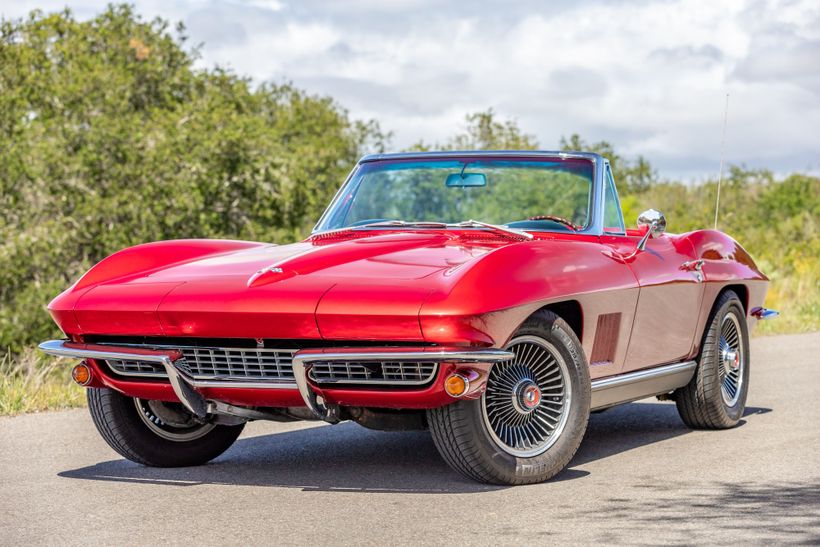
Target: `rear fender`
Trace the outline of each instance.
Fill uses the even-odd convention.
[[[769,282],[768,278],[760,271],[752,257],[736,240],[724,233],[716,230],[699,230],[681,235],[692,243],[696,258],[703,260],[702,269],[705,279],[704,295],[698,321],[692,357],[699,354],[704,332],[713,307],[720,294],[728,288],[734,288],[743,302],[748,324],[753,325],[757,320],[750,312],[757,307],[763,306]]]

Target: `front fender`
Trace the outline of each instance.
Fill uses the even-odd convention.
[[[449,279],[440,283],[444,290],[432,292],[420,310],[420,324],[425,341],[439,343],[465,340],[475,344],[500,346],[504,344],[523,321],[535,311],[553,302],[576,300],[594,307],[609,307],[607,303],[623,305],[617,296],[601,297],[605,293],[612,295],[627,294],[625,302],[632,302],[637,295],[637,281],[629,268],[605,255],[603,246],[594,238],[582,240],[536,240],[503,247],[488,253],[472,261]]]

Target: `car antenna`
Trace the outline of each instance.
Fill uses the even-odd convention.
[[[723,170],[724,166],[725,148],[726,132],[728,116],[729,96],[727,92],[725,101],[724,116],[722,135],[719,174],[717,184],[717,188],[714,223],[714,229],[717,230],[720,198],[720,194]]]

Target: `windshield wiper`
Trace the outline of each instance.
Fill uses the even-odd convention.
[[[350,227],[356,229],[378,227],[419,227],[442,228],[446,228],[447,224],[442,222],[426,221],[414,221],[414,222],[399,220],[391,220],[387,221],[381,221]]]
[[[313,233],[310,237],[325,237],[349,231],[382,227],[418,227],[441,228],[446,228],[448,224],[441,222],[423,221],[415,222],[411,222],[400,220],[383,220],[359,225],[355,225],[332,229]]]
[[[384,227],[409,228],[419,227],[428,228],[457,228],[480,227],[486,228],[509,235],[513,235],[525,239],[533,239],[533,235],[524,231],[504,226],[487,223],[471,219],[457,223],[449,223],[430,221],[417,221],[413,222],[401,220],[389,220],[379,221],[353,226],[349,226],[312,234],[312,237],[321,236],[326,236],[345,231]]]
[[[448,227],[485,227],[500,232],[513,235],[527,239],[534,239],[533,235],[524,231],[500,225],[491,224],[471,219],[469,220],[463,221],[456,224],[449,224]]]

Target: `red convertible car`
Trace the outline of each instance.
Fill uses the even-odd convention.
[[[351,420],[373,429],[429,429],[444,460],[471,479],[500,485],[545,481],[566,467],[583,439],[590,412],[651,396],[674,400],[683,421],[692,428],[732,428],[743,414],[749,382],[749,329],[755,321],[776,314],[762,307],[768,281],[746,251],[732,238],[713,229],[668,235],[664,215],[652,209],[639,216],[637,229],[626,228],[609,162],[597,154],[545,152],[451,152],[372,155],[362,158],[306,240],[289,245],[231,240],[181,240],[150,243],[123,250],[101,261],[48,306],[67,339],[43,342],[45,353],[84,359],[73,371],[74,380],[86,387],[91,415],[102,437],[123,457],[150,466],[186,466],[206,463],[229,448],[248,420]]]

